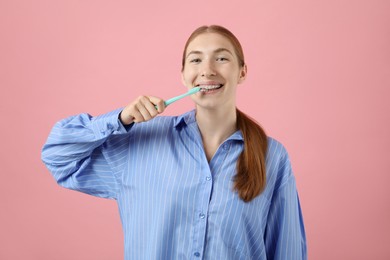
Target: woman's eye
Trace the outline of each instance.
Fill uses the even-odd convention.
[[[195,59],[191,59],[190,62],[191,63],[199,63],[201,60],[198,58],[193,58]]]
[[[219,57],[218,56],[217,61],[223,61],[221,62],[228,61],[228,59],[224,57]]]

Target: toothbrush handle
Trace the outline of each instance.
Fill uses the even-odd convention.
[[[167,106],[187,96],[194,94],[199,91],[200,91],[200,88],[198,87],[196,87],[190,90],[186,93],[183,94],[169,99],[164,102],[165,104],[165,106]]]
[[[171,98],[165,101],[165,106],[167,106],[183,98],[192,94],[194,93],[187,92],[187,93]]]

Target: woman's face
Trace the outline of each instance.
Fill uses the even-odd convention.
[[[198,107],[209,108],[214,108],[230,106],[235,107],[236,89],[237,85],[244,81],[246,74],[246,66],[242,67],[240,66],[232,44],[226,37],[216,33],[203,33],[191,41],[186,50],[185,63],[182,75],[183,84],[190,89],[197,86],[204,88],[209,90],[199,92],[191,96],[196,103]]]

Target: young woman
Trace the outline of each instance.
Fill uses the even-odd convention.
[[[43,149],[42,158],[58,183],[64,187],[101,197],[117,200],[125,237],[125,259],[306,259],[306,241],[303,221],[295,181],[287,152],[280,143],[266,135],[260,126],[236,108],[236,93],[238,85],[245,80],[247,70],[241,45],[231,32],[221,26],[203,26],[194,31],[185,45],[182,64],[182,81],[187,88],[201,87],[202,91],[192,95],[196,108],[178,117],[158,116],[165,111],[164,101],[159,97],[141,96],[125,107],[97,117],[82,114],[62,120],[55,125]]]

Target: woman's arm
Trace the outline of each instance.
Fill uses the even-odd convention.
[[[307,251],[305,230],[295,179],[291,167],[290,161],[286,151],[284,149],[284,154],[281,156],[280,167],[278,171],[279,181],[277,186],[274,190],[268,215],[265,235],[264,239],[267,253],[267,259],[280,260],[307,260]]]
[[[97,117],[93,117],[87,114],[82,114],[65,119],[57,123],[53,128],[42,151],[42,159],[56,180],[58,184],[64,187],[100,197],[116,199],[121,178],[120,175],[127,160],[127,150],[129,146],[129,136],[127,132],[133,122],[139,122],[148,121],[164,111],[165,107],[162,99],[156,97],[146,96],[141,96],[124,108]],[[125,129],[123,124],[128,125]]]
[[[307,258],[306,238],[302,214],[294,178],[292,177],[282,188],[281,186],[273,199],[268,217],[265,239],[268,259],[281,260],[306,260]]]
[[[93,117],[87,114],[82,114],[64,119],[55,124],[42,150],[42,159],[58,183],[63,187],[79,191],[96,196],[115,199],[118,186],[118,180],[115,176],[115,171],[120,165],[112,163],[107,158],[114,159],[113,153],[118,157],[123,156],[123,152],[126,148],[128,135],[124,135],[127,131],[119,121],[118,118],[121,108],[112,112],[97,117]],[[117,161],[124,162],[123,158]]]

